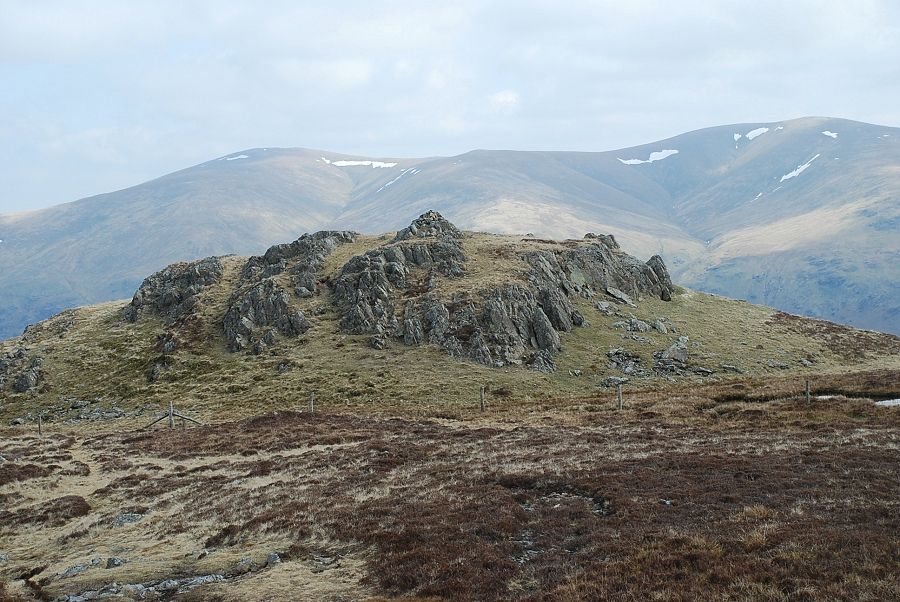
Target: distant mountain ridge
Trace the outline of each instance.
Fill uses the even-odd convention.
[[[361,157],[308,149],[247,149],[122,190],[30,213],[0,216],[0,337],[13,336],[28,324],[69,306],[131,296],[144,276],[170,263],[212,255],[260,253],[273,243],[296,238],[302,233],[328,228],[374,233],[400,228],[427,209],[435,208],[464,229],[555,237],[580,237],[588,231],[613,233],[626,251],[644,257],[663,255],[676,283],[861,327],[900,333],[900,129],[830,118],[803,118],[789,121],[718,126],[631,148],[604,152],[472,151],[458,156],[407,159]]]

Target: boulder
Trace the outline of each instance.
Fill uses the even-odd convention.
[[[656,368],[667,371],[676,371],[685,368],[689,357],[687,347],[689,339],[685,336],[681,336],[666,349],[655,354],[657,359]]]
[[[607,287],[606,290],[607,294],[631,307],[636,307],[631,297],[626,293],[617,288],[613,287]]]

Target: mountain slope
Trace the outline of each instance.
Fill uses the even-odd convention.
[[[396,229],[427,209],[436,207],[463,228],[554,237],[580,236],[589,231],[612,232],[627,251],[640,255],[663,254],[676,280],[690,286],[864,327],[900,332],[900,133],[898,129],[836,119],[806,118],[784,122],[713,127],[630,149],[599,153],[474,151],[456,157],[415,159],[370,159],[302,149],[252,149],[224,157],[123,190],[32,213],[0,217],[0,290],[5,291],[0,313],[0,336],[11,336],[21,328],[64,307],[128,296],[144,275],[172,262],[210,255],[259,253],[273,242],[325,227],[374,232]]]

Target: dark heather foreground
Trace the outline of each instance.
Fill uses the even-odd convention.
[[[141,431],[123,426],[110,430],[57,426],[39,439],[36,432],[6,429],[0,442],[0,600],[93,599],[92,595],[153,600],[352,600],[372,598],[471,600],[900,600],[900,483],[900,411],[875,405],[871,399],[900,394],[900,372],[882,371],[820,378],[808,403],[792,379],[664,388],[633,393],[619,411],[612,396],[520,403],[503,399],[503,391],[489,391],[486,411],[456,407],[445,411],[327,405],[316,412],[281,411],[211,426]]]

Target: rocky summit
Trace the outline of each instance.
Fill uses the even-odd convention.
[[[587,324],[585,317],[571,305],[574,297],[589,299],[611,290],[626,299],[650,296],[670,301],[674,288],[663,260],[657,255],[644,263],[622,252],[612,236],[587,235],[583,241],[570,243],[557,249],[527,251],[519,254],[527,269],[520,282],[508,282],[478,291],[458,290],[450,294],[442,292],[442,283],[462,278],[468,270],[462,232],[434,210],[421,215],[391,240],[345,261],[334,281],[322,281],[320,272],[329,254],[343,244],[355,241],[356,233],[332,230],[305,235],[292,243],[273,246],[263,255],[247,259],[220,324],[229,351],[260,354],[280,337],[298,337],[309,330],[313,321],[301,307],[304,300],[322,296],[337,310],[344,333],[371,335],[371,346],[382,348],[391,342],[414,346],[435,344],[450,355],[489,366],[524,365],[546,372],[554,368],[553,356],[563,350],[559,334]],[[182,329],[200,310],[198,295],[204,287],[222,278],[222,265],[217,257],[171,266],[146,279],[122,314],[133,322],[146,311]]]
[[[130,301],[69,310],[29,327],[21,337],[0,343],[0,393],[12,402],[0,407],[9,420],[33,420],[33,404],[46,405],[55,416],[115,418],[171,398],[253,407],[275,398],[305,396],[314,390],[321,401],[454,399],[488,383],[509,397],[574,396],[624,383],[634,387],[682,379],[721,379],[735,374],[748,375],[895,365],[900,342],[896,337],[803,318],[674,286],[662,256],[641,260],[624,252],[613,235],[589,233],[578,239],[557,240],[462,231],[437,211],[427,211],[397,232],[374,236],[336,229],[309,233],[250,257],[222,256],[175,263],[145,278]],[[90,412],[73,406],[73,401],[90,400]]]

